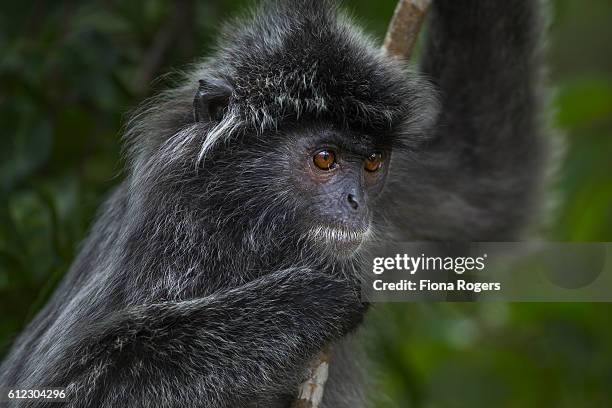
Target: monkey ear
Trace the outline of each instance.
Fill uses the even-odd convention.
[[[231,93],[231,88],[225,84],[210,84],[203,80],[199,80],[199,86],[194,98],[193,105],[193,114],[195,122],[200,122],[221,121],[229,104],[229,101]]]

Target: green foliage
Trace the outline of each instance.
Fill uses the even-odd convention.
[[[167,76],[153,83],[154,79],[176,68],[184,68],[213,47],[219,21],[244,9],[251,3],[246,0],[183,1],[154,0],[150,1],[32,2],[3,2],[0,17],[0,149],[0,355],[47,298],[72,261],[101,201],[121,176],[120,135],[126,112],[146,97],[169,83]],[[379,367],[381,388],[388,397],[379,396],[379,408],[391,407],[390,400],[404,407],[522,406],[589,407],[612,406],[612,325],[608,324],[612,306],[605,304],[448,304],[391,304],[377,307],[371,317],[369,349]],[[558,93],[555,100],[556,123],[566,135],[566,153],[553,190],[557,199],[548,236],[551,240],[610,241],[612,236],[612,54],[609,49],[611,4],[606,0],[583,2],[557,0],[551,34],[551,76]],[[396,0],[373,2],[361,0],[348,3],[354,15],[371,31],[381,37]]]

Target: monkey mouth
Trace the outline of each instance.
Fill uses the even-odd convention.
[[[321,242],[332,246],[340,250],[356,250],[367,238],[370,234],[370,227],[356,229],[337,226],[320,226],[311,229],[309,236],[316,242]]]

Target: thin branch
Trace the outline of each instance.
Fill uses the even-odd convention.
[[[402,59],[409,59],[414,48],[422,24],[425,18],[432,0],[399,0],[385,38],[383,48],[389,55]]]
[[[292,406],[292,408],[319,408],[323,398],[324,388],[328,377],[328,373],[330,356],[330,349],[326,348],[317,355],[308,368],[308,376],[306,381],[300,387],[297,400]]]

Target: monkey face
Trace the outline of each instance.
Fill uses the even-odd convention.
[[[288,140],[285,151],[289,154],[286,170],[291,176],[287,181],[287,188],[295,191],[295,196],[299,198],[300,217],[303,231],[309,242],[339,251],[339,253],[352,252],[356,249],[371,235],[373,214],[376,210],[378,193],[382,190],[386,177],[391,151],[391,147],[378,144],[366,134],[343,129],[339,130],[329,126],[317,126],[295,132]]]

